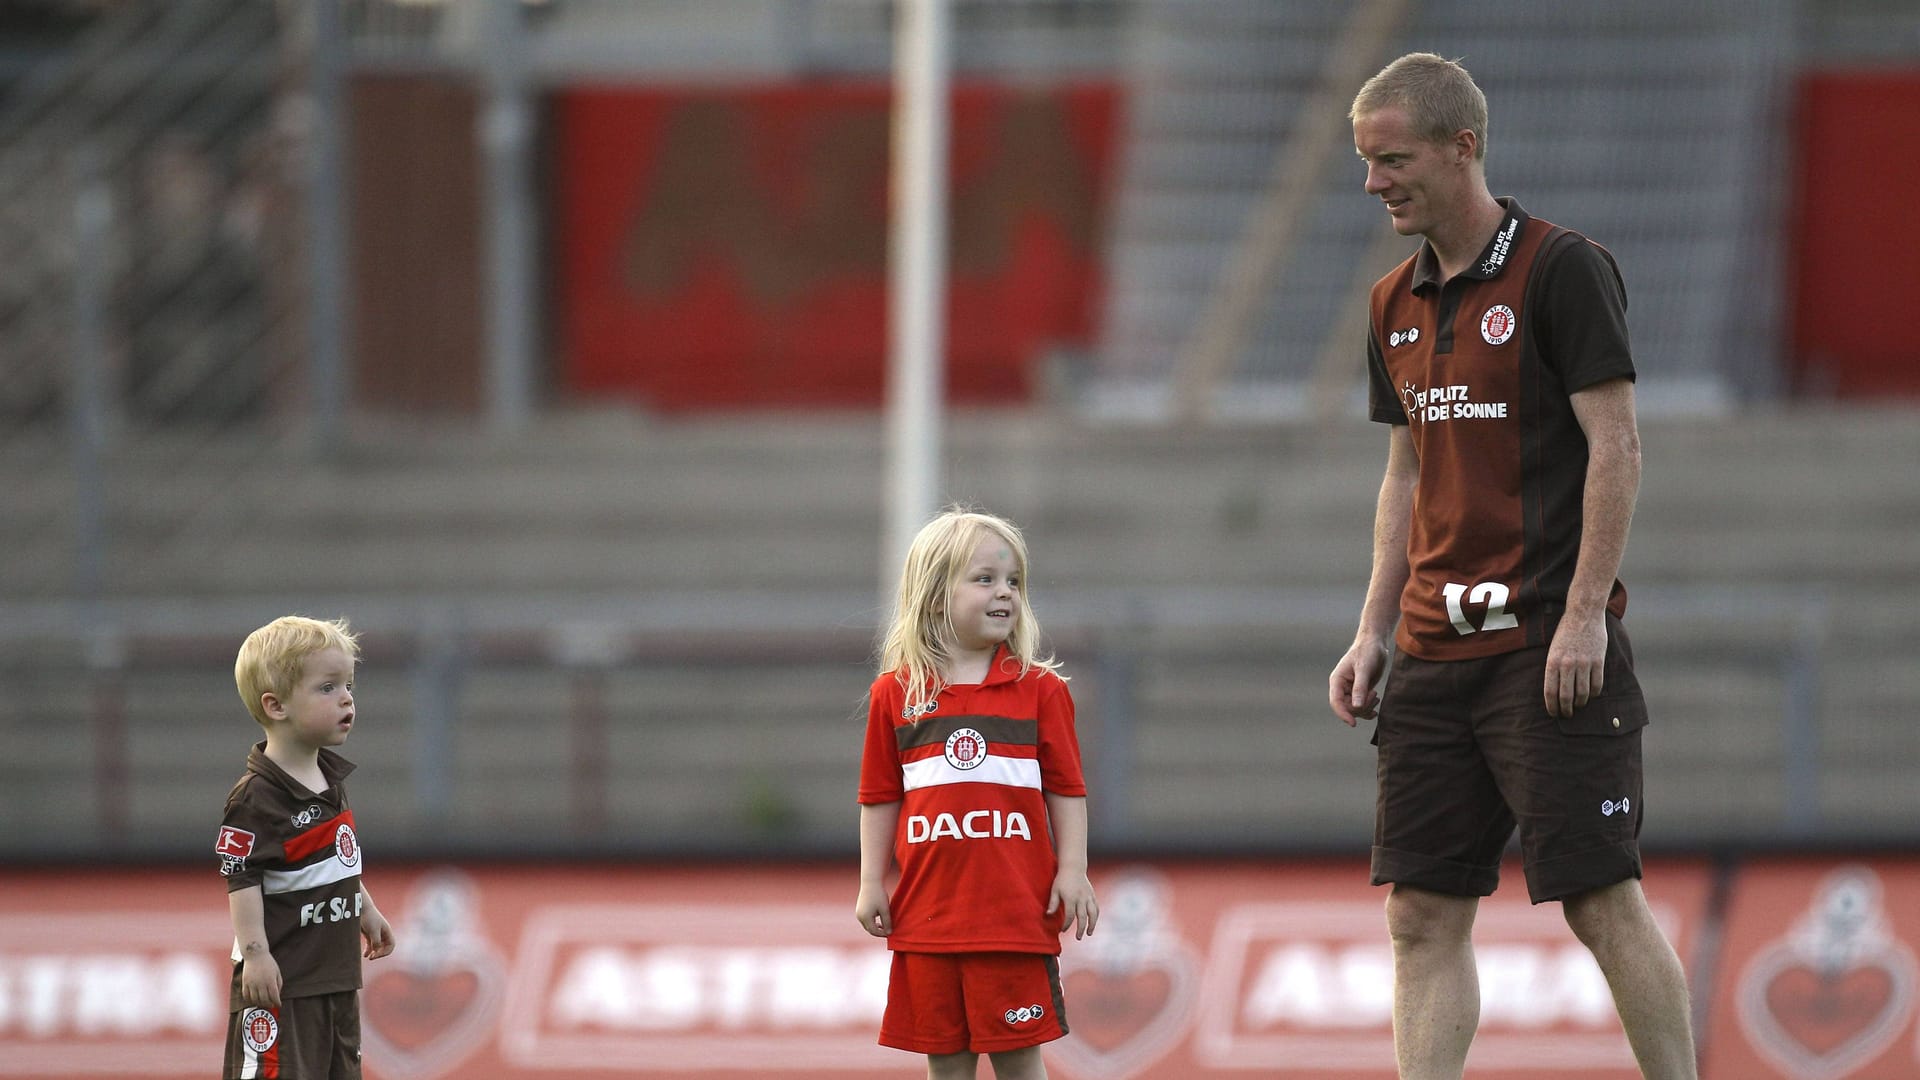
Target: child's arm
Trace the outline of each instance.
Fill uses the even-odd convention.
[[[362,881],[360,889],[363,905],[359,923],[359,929],[365,943],[364,955],[366,959],[376,959],[391,954],[395,945],[394,936],[390,925],[378,909],[370,893]]]
[[[240,995],[243,1005],[278,1008],[281,1004],[282,977],[276,961],[269,952],[264,924],[264,905],[262,889],[257,885],[229,892],[230,915],[242,961]]]
[[[885,887],[885,876],[889,868],[901,805],[898,801],[880,804],[861,804],[860,809],[860,882],[856,905],[856,917],[863,930],[874,936],[888,936],[893,928],[889,902]]]
[[[1076,939],[1092,934],[1100,912],[1088,875],[1087,835],[1088,831],[1086,801],[1083,796],[1064,796],[1049,792],[1045,795],[1054,842],[1058,868],[1045,913],[1050,915],[1058,909],[1062,912],[1061,933],[1077,922]]]

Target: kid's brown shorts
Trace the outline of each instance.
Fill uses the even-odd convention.
[[[1378,781],[1371,878],[1374,884],[1400,883],[1447,894],[1482,897],[1495,891],[1503,852],[1517,827],[1530,898],[1537,904],[1642,876],[1637,840],[1643,816],[1641,732],[1649,718],[1633,666],[1631,646],[1621,622],[1608,615],[1609,641],[1602,692],[1568,718],[1548,714],[1543,698],[1546,646],[1467,660],[1428,662],[1396,649],[1375,732]]]
[[[361,1033],[357,990],[286,999],[280,1008],[245,1007],[230,1013],[223,1076],[231,1080],[242,1078],[280,1078],[284,1080],[358,1080],[361,1076]]]

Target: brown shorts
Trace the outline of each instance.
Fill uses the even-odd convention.
[[[351,990],[283,1000],[281,1008],[244,1007],[229,1014],[223,1075],[228,1080],[247,1078],[294,1080],[361,1080],[361,1038],[358,991]]]
[[[1564,719],[1547,714],[1543,697],[1547,647],[1530,648],[1478,659],[1435,662],[1396,650],[1376,729],[1378,788],[1371,876],[1374,884],[1399,883],[1453,895],[1486,896],[1497,887],[1501,856],[1517,825],[1530,898],[1537,904],[1642,876],[1637,840],[1643,815],[1641,730],[1648,722],[1645,701],[1633,669],[1631,644],[1620,621],[1608,615],[1608,648],[1602,694]]]

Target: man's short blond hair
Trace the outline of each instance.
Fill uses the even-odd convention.
[[[327,621],[289,614],[253,631],[240,646],[235,665],[235,679],[238,692],[254,719],[264,727],[270,725],[261,701],[263,694],[271,693],[283,701],[290,696],[303,674],[307,657],[330,648],[337,648],[357,663],[359,656],[358,640],[345,618]]]
[[[1488,113],[1485,96],[1462,64],[1430,52],[1409,53],[1390,63],[1362,86],[1350,108],[1350,121],[1387,107],[1402,107],[1415,134],[1430,142],[1445,143],[1461,130],[1471,130],[1476,138],[1475,159],[1484,160],[1487,142]]]

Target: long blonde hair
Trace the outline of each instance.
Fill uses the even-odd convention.
[[[951,602],[954,590],[980,542],[993,535],[1010,547],[1021,584],[1022,601],[1006,646],[1009,656],[1019,663],[1022,675],[1034,667],[1055,671],[1059,663],[1050,655],[1039,655],[1041,630],[1032,610],[1027,548],[1019,528],[998,516],[954,506],[935,517],[920,529],[910,545],[903,567],[891,623],[880,650],[879,672],[895,674],[904,689],[906,714],[915,720],[946,685],[958,638],[951,620]]]

